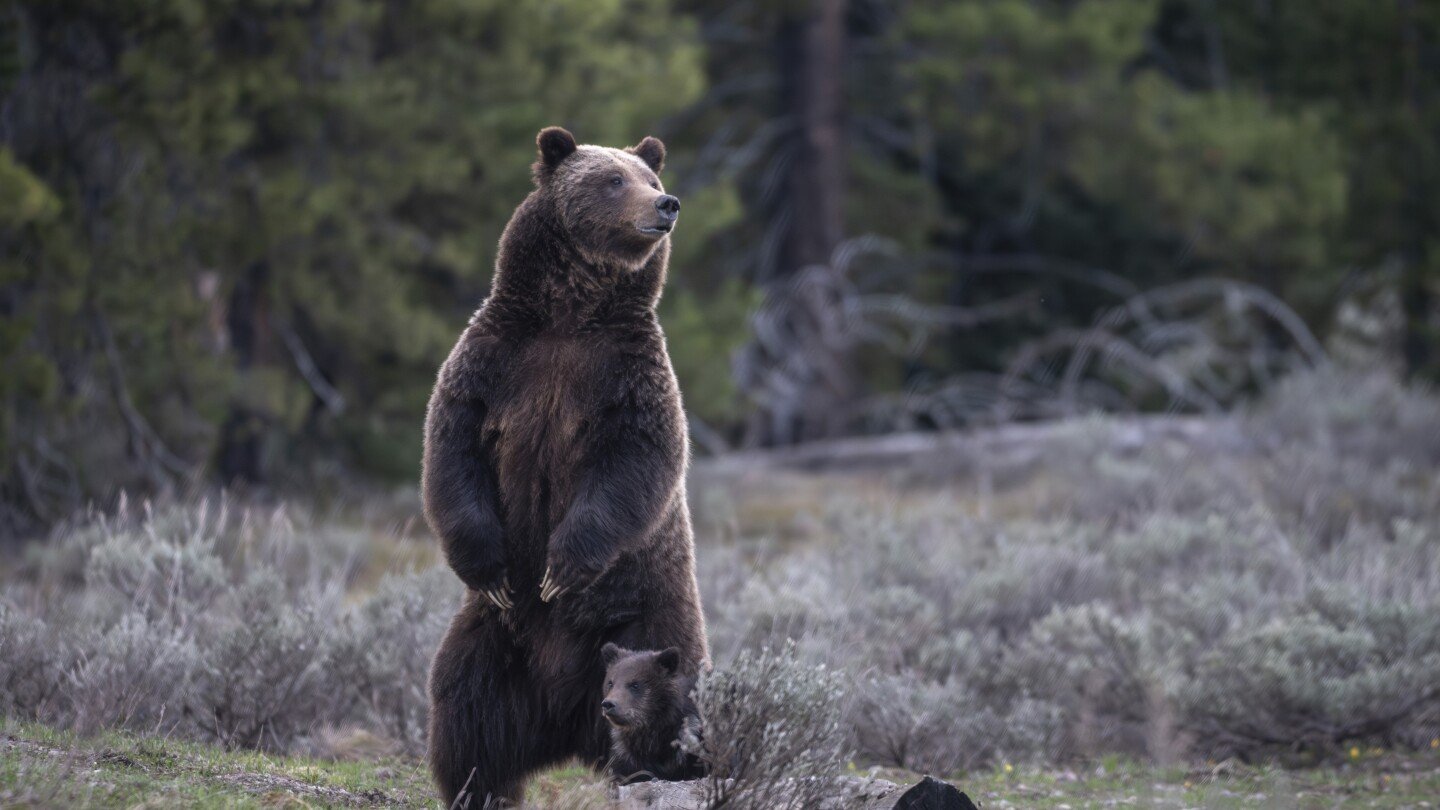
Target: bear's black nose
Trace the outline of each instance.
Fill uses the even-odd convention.
[[[671,219],[677,218],[680,208],[680,202],[677,197],[670,195],[662,195],[655,200],[655,206],[661,214]]]
[[[615,709],[616,705],[613,701],[609,700],[604,700],[601,705],[601,709],[607,712],[611,711]]]

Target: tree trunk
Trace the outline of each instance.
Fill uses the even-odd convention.
[[[1403,249],[1404,263],[1401,290],[1404,319],[1403,351],[1407,375],[1415,376],[1434,372],[1434,345],[1436,333],[1433,323],[1435,304],[1430,287],[1438,258],[1429,244],[1435,232],[1433,228],[1434,180],[1440,169],[1434,165],[1436,152],[1427,129],[1430,122],[1425,114],[1425,101],[1422,97],[1420,25],[1414,0],[1398,0],[1400,11],[1400,36],[1404,81],[1404,121],[1411,143],[1410,169],[1406,172],[1404,208],[1409,234]]]
[[[776,215],[781,237],[774,265],[764,268],[761,279],[769,288],[768,302],[757,317],[769,326],[758,331],[749,365],[759,371],[751,386],[764,417],[752,422],[745,444],[785,444],[842,433],[851,420],[860,389],[851,358],[852,340],[844,331],[832,259],[844,236],[845,151],[844,136],[845,0],[811,0],[808,9],[781,22],[776,38],[781,115],[794,122],[794,134],[779,155],[786,172]]]
[[[813,0],[810,15],[805,19],[789,21],[782,26],[780,62],[784,113],[795,117],[799,128],[785,202],[791,222],[778,271],[791,275],[812,264],[827,264],[843,236],[843,209],[845,178],[843,99],[844,86],[845,0]]]
[[[241,383],[221,429],[220,443],[216,456],[216,468],[221,480],[227,482],[262,483],[265,477],[264,442],[270,420],[247,396],[249,387],[243,378],[268,358],[272,351],[272,334],[267,293],[268,267],[261,261],[249,267],[235,286],[230,298],[226,324]]]

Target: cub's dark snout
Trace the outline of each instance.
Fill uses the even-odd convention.
[[[655,207],[663,217],[673,220],[677,218],[680,208],[680,202],[676,196],[666,194],[658,197],[655,201]]]
[[[607,699],[601,703],[601,707],[604,712],[609,713],[613,711],[616,707],[616,704],[612,701]]]

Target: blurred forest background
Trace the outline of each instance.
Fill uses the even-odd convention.
[[[11,0],[0,16],[0,536],[31,535],[91,499],[203,480],[276,486],[417,477],[422,413],[437,366],[486,291],[497,237],[527,188],[537,129],[564,124],[583,141],[622,146],[654,133],[670,146],[667,186],[685,202],[662,314],[699,447],[709,452],[863,433],[936,429],[1105,409],[1221,412],[1298,367],[1348,362],[1426,381],[1440,376],[1440,4],[1418,0],[789,0],[544,0]]]

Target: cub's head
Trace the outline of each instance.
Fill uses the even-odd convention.
[[[534,166],[534,177],[541,194],[552,199],[564,229],[585,258],[592,263],[617,264],[634,270],[644,264],[676,225],[681,204],[676,197],[666,194],[659,177],[667,153],[661,140],[648,136],[634,146],[623,149],[577,144],[575,138],[563,128],[552,127],[542,130],[537,137],[539,156]]]
[[[679,664],[679,650],[673,647],[658,651],[630,651],[608,642],[602,649],[602,656],[607,668],[601,709],[605,718],[612,726],[623,730],[643,728],[673,709],[681,699],[681,687],[677,671]]]

